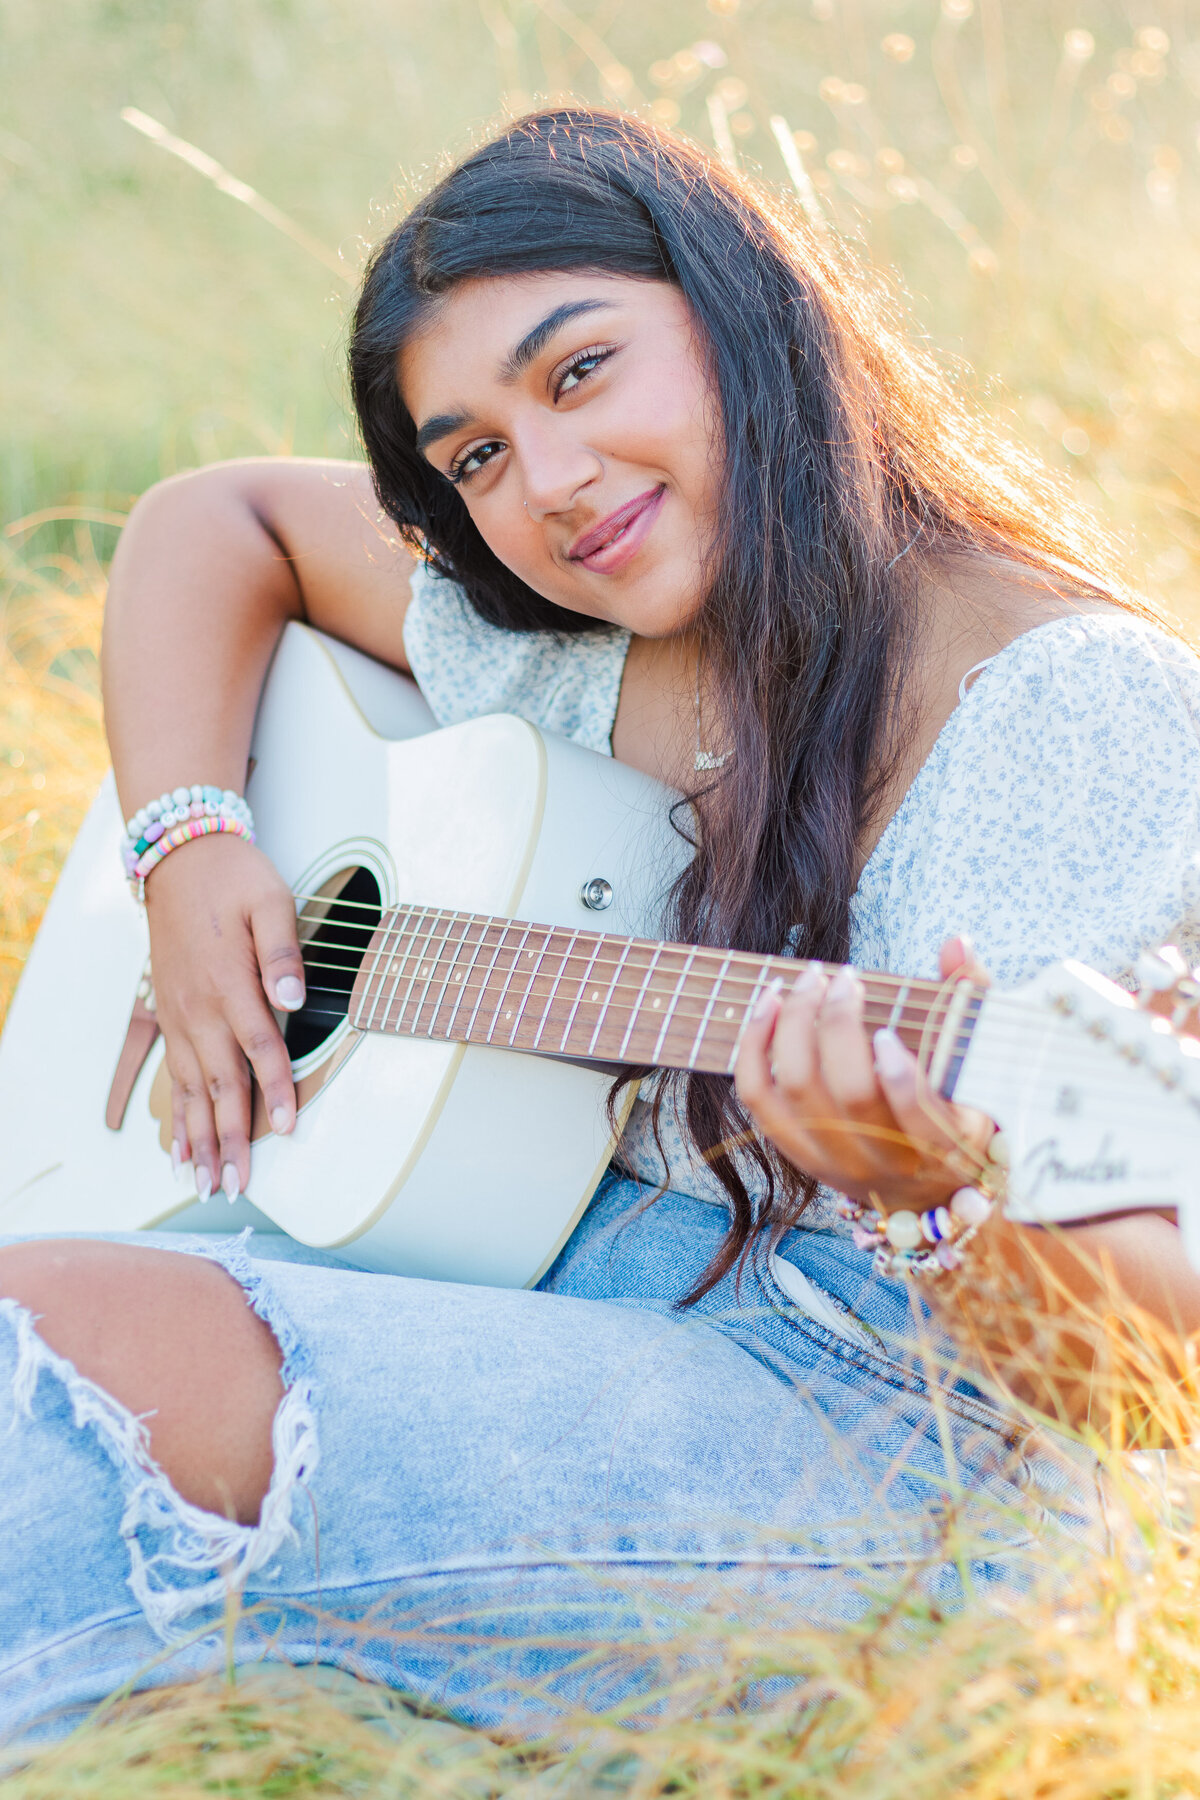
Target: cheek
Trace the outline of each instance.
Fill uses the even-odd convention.
[[[621,406],[613,434],[614,449],[626,459],[660,467],[680,491],[697,500],[705,484],[712,457],[712,429],[705,387],[686,371],[664,372],[660,366],[650,378],[636,384],[628,403]]]

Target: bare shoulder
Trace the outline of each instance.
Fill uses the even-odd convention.
[[[996,653],[1027,632],[1057,619],[1083,615],[1131,616],[1127,608],[1079,579],[1000,555],[976,554],[942,558],[927,571],[926,602],[935,638],[940,638],[953,658],[952,645],[961,644],[964,653],[979,652],[975,660]]]

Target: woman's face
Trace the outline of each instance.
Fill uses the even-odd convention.
[[[719,412],[700,343],[682,293],[667,283],[604,275],[572,273],[476,279],[456,287],[397,359],[401,393],[418,429],[418,447],[437,471],[456,485],[476,526],[495,555],[537,593],[565,608],[627,627],[640,636],[665,637],[687,628],[702,600],[703,566],[715,525],[721,467]]]

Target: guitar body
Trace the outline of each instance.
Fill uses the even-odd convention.
[[[293,1061],[302,1105],[295,1133],[284,1140],[256,1129],[249,1194],[232,1209],[220,1194],[203,1203],[177,1185],[170,1168],[169,1090],[159,1037],[133,1085],[119,1130],[105,1124],[110,1090],[149,950],[145,916],[131,903],[115,851],[122,824],[110,779],[86,819],[49,907],[0,1041],[0,1234],[158,1229],[227,1230],[248,1221],[344,1255],[357,1266],[511,1287],[533,1283],[556,1254],[594,1190],[611,1154],[610,1070],[501,1048],[356,1031],[343,1014]],[[570,928],[654,933],[666,891],[688,853],[666,816],[672,795],[634,770],[504,715],[438,730],[411,681],[295,623],[285,630],[259,708],[248,794],[263,847],[303,902],[302,931],[319,930],[347,891],[367,920],[397,903],[523,917]],[[611,904],[599,915],[583,903],[581,888],[597,878],[612,887]]]

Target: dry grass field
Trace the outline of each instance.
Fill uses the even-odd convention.
[[[559,95],[621,102],[694,134],[822,216],[904,290],[913,321],[967,389],[1043,455],[1119,535],[1132,576],[1187,629],[1200,624],[1200,7],[1192,0],[605,0],[0,0],[3,335],[0,380],[0,1008],[7,1001],[66,847],[104,767],[95,662],[107,556],[132,495],[162,474],[217,457],[262,450],[347,453],[353,444],[338,362],[345,312],[365,246],[444,160],[505,114]],[[13,1800],[192,1800],[201,1796],[772,1795],[818,1800],[1153,1800],[1200,1795],[1200,1530],[1191,1522],[1196,1452],[1175,1453],[1164,1498],[1123,1451],[1100,1451],[1131,1529],[1057,1597],[1031,1595],[1019,1610],[936,1620],[916,1607],[855,1631],[731,1635],[719,1670],[677,1698],[674,1718],[630,1737],[615,1719],[581,1721],[572,1749],[501,1746],[415,1714],[386,1692],[289,1676],[124,1702],[2,1782]],[[1140,1370],[1150,1409],[1183,1444],[1197,1439],[1191,1381],[1149,1345]],[[747,1684],[771,1671],[796,1677],[762,1707],[744,1705]]]

